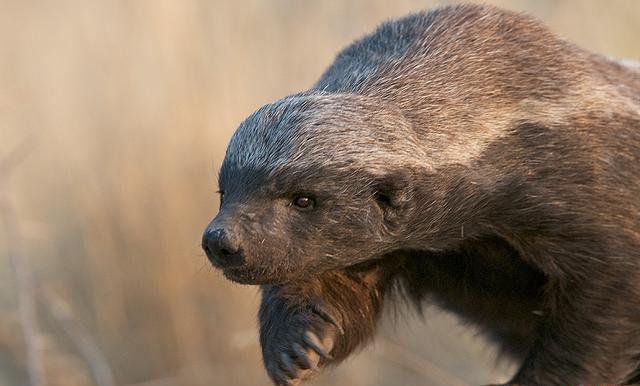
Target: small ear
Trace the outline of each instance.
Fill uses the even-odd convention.
[[[377,176],[373,188],[373,198],[384,213],[385,221],[392,222],[396,222],[404,211],[411,197],[412,185],[412,176],[409,170],[398,170],[386,173],[382,176]]]

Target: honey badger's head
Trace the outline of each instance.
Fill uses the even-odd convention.
[[[222,269],[227,277],[237,282],[257,284],[282,282],[374,259],[397,248],[402,235],[402,215],[410,204],[411,176],[409,165],[422,157],[413,132],[399,111],[369,98],[347,94],[331,94],[315,92],[290,96],[260,108],[241,124],[231,139],[219,175],[220,211],[204,231],[203,247],[214,266]]]

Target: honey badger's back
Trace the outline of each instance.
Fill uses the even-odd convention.
[[[534,98],[556,98],[566,91],[568,85],[579,83],[581,75],[589,71],[588,54],[556,36],[536,20],[527,16],[491,7],[475,5],[460,5],[418,13],[381,25],[376,31],[355,42],[339,53],[335,61],[325,72],[314,88],[328,91],[349,92],[379,97],[411,109],[420,109],[439,102],[449,106],[462,98],[468,101],[481,101],[498,105],[506,101]]]
[[[458,96],[455,91],[467,90],[465,97],[491,97],[496,104],[514,99],[543,98],[557,98],[593,75],[604,77],[604,83],[618,83],[626,80],[640,93],[640,63],[624,59],[617,63],[585,51],[557,36],[537,20],[526,15],[487,6],[473,5],[458,5],[414,14],[382,24],[372,33],[354,42],[339,53],[334,62],[323,74],[313,89],[377,96],[402,105],[411,97],[417,97],[413,106],[420,106],[439,96]],[[606,74],[598,74],[594,64],[598,62],[604,67],[617,66],[620,71],[614,76],[612,68],[605,68]]]
[[[533,120],[550,125],[568,121],[570,117],[582,116],[589,110],[609,111],[613,108],[635,116],[639,115],[640,73],[583,50],[558,37],[536,20],[524,15],[480,5],[460,5],[415,14],[384,24],[371,34],[355,42],[342,51],[313,88],[319,90],[360,94],[376,98],[399,107],[418,133],[423,134],[426,145],[440,156],[436,164],[460,163],[459,154],[469,153],[466,162],[478,155],[481,148],[477,145],[490,143],[519,121]],[[440,141],[443,133],[452,141]]]

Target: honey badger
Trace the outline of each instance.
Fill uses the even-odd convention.
[[[511,382],[525,384],[640,383],[640,71],[588,52],[560,39],[531,17],[486,6],[462,4],[414,14],[385,24],[343,50],[311,89],[265,105],[243,121],[231,139],[219,175],[221,208],[203,234],[203,247],[212,263],[234,282],[261,285],[260,338],[266,370],[276,385],[296,385],[327,365],[338,363],[372,337],[384,303],[407,301],[419,307],[427,300],[454,312],[477,327],[523,365]]]

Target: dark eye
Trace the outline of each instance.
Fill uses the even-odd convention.
[[[315,202],[313,198],[306,196],[298,196],[293,199],[292,203],[297,209],[304,210],[308,210],[313,209],[314,205],[315,207]]]

